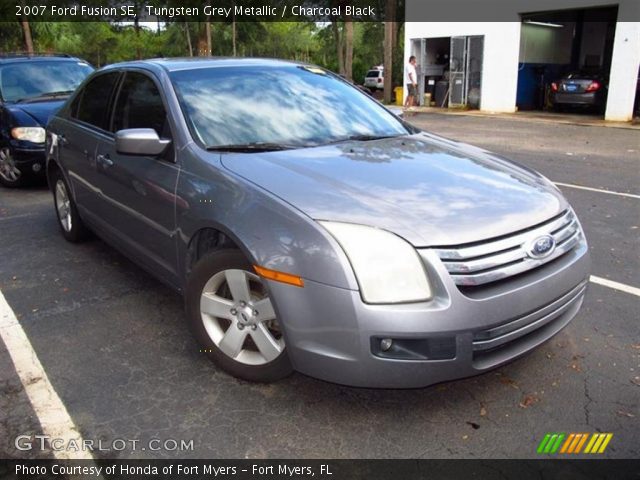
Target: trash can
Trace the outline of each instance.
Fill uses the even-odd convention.
[[[403,87],[396,87],[394,88],[396,104],[398,106],[402,106],[403,104]]]

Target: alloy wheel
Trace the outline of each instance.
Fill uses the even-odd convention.
[[[0,151],[0,175],[5,181],[13,183],[18,181],[20,177],[21,173],[19,169],[15,165],[15,163],[11,154],[9,148],[2,148]]]
[[[217,273],[211,277],[204,287],[201,295],[200,306],[201,318],[206,331],[213,342],[224,354],[238,362],[248,365],[262,365],[272,362],[283,352],[285,345],[272,303],[262,282],[256,274],[241,269],[228,269]]]
[[[70,201],[64,181],[62,179],[58,179],[55,188],[55,202],[59,220],[63,228],[66,232],[70,232],[72,228],[72,214]]]

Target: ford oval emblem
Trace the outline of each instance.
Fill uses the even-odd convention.
[[[554,237],[550,235],[545,235],[536,238],[531,242],[527,250],[527,254],[531,257],[537,259],[546,257],[552,254],[556,246]]]

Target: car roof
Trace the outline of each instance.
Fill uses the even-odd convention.
[[[117,63],[104,67],[103,70],[132,67],[159,67],[167,71],[173,71],[197,69],[202,68],[245,66],[263,67],[278,66],[291,66],[308,65],[304,63],[286,60],[262,58],[213,57],[186,57],[182,58],[158,58]]]
[[[0,54],[0,65],[12,63],[27,63],[44,61],[53,62],[70,62],[68,61],[77,62],[86,62],[79,58],[67,55],[39,55],[17,54]]]

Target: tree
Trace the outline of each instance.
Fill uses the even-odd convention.
[[[26,15],[22,14],[21,19],[21,25],[23,34],[25,50],[30,54],[34,54],[33,42],[29,20],[28,22]],[[23,0],[21,2],[23,12],[26,6],[26,2]]]
[[[347,79],[353,80],[353,62],[354,32],[354,26],[353,22],[350,17],[344,22],[345,36],[345,48],[344,63],[345,71],[344,73]]]
[[[345,75],[344,45],[340,27],[337,19],[331,21],[335,45],[336,47],[338,66],[338,74]]]
[[[213,55],[212,46],[211,25],[211,24],[210,20],[208,15],[205,24],[205,30],[207,49],[207,55]]]
[[[188,48],[188,52],[190,57],[193,57],[193,49],[192,45],[191,36],[189,25],[189,22],[184,22],[184,25],[186,37]]]
[[[397,28],[395,19],[396,15],[396,0],[387,0],[385,7],[385,23],[384,54],[384,103],[391,103],[392,99],[393,75],[393,53],[396,42]]]

